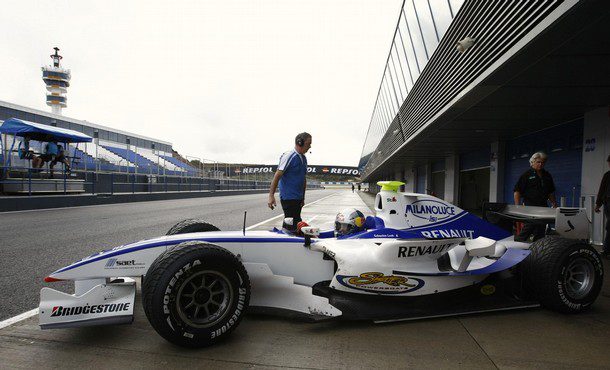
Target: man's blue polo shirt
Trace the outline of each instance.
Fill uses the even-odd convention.
[[[280,158],[278,169],[284,172],[279,182],[280,196],[281,200],[300,200],[304,198],[304,183],[307,170],[307,161],[305,156],[298,153],[294,149],[284,153]]]
[[[48,142],[46,146],[45,154],[52,155],[58,155],[59,150],[57,144],[54,142]]]

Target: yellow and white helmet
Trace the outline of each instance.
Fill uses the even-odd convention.
[[[364,230],[364,226],[365,220],[364,214],[360,211],[354,208],[348,208],[338,213],[335,219],[335,235],[340,236],[352,234],[356,233],[360,231]]]

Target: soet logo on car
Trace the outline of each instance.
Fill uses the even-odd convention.
[[[116,258],[110,258],[106,263],[104,268],[106,269],[127,268],[140,268],[142,267],[146,264],[142,262],[137,262],[134,260],[120,260]]]
[[[424,285],[424,281],[420,279],[411,277],[390,275],[385,275],[380,272],[365,272],[367,273],[362,273],[358,276],[350,275],[337,275],[336,279],[341,284],[349,288],[370,292],[388,294],[398,294],[410,292],[419,289]]]
[[[405,212],[405,216],[408,216],[410,212],[413,216],[433,222],[445,219],[454,215],[455,215],[455,207],[438,201],[428,200],[420,200],[407,205]]]

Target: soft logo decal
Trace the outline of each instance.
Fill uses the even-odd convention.
[[[438,201],[430,200],[420,200],[406,206],[405,216],[408,216],[410,212],[413,216],[433,222],[439,221],[455,215],[455,207]]]
[[[341,284],[349,288],[370,292],[388,294],[399,294],[414,291],[422,287],[425,284],[423,280],[411,277],[388,275],[387,276],[380,272],[367,272],[359,275],[360,276],[337,275],[337,281]]]
[[[105,265],[104,269],[134,269],[143,268],[145,264],[146,263],[138,262],[134,261],[136,260],[119,260],[116,258],[110,258]]]

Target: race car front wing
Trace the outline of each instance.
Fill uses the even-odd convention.
[[[135,293],[135,280],[126,278],[113,282],[108,282],[103,279],[101,283],[94,285],[83,294],[69,294],[45,287],[41,291],[39,310],[39,324],[42,329],[46,329],[98,325],[127,324],[133,321]]]

